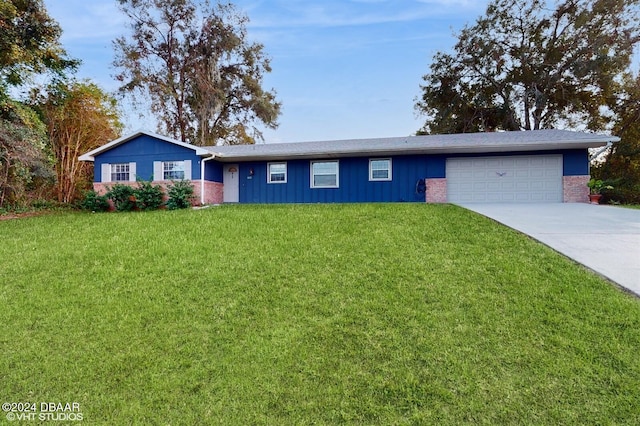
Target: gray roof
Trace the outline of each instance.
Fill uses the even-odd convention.
[[[417,136],[329,141],[246,145],[204,147],[209,151],[214,152],[220,161],[274,160],[314,158],[327,158],[372,155],[380,156],[391,155],[468,153],[490,153],[587,148],[596,148],[611,142],[618,142],[619,137],[561,130],[538,130],[536,131],[524,131]]]

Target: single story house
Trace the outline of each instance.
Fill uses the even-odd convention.
[[[94,161],[94,189],[103,194],[112,183],[135,182],[137,178],[165,185],[172,180],[192,180],[198,199],[201,204],[238,203],[414,202],[443,203],[499,202],[504,203],[545,202],[588,202],[589,148],[598,148],[620,140],[616,137],[561,130],[531,131],[458,134],[312,142],[200,147],[145,131],[139,131],[106,144],[80,157],[82,161]]]

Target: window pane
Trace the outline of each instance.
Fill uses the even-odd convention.
[[[376,170],[387,169],[389,168],[389,161],[387,160],[372,160],[371,163],[372,170]]]
[[[172,161],[168,162],[163,162],[163,180],[184,180],[184,161]]]
[[[336,174],[337,168],[337,163],[333,162],[324,162],[320,163],[313,163],[313,170],[314,174]]]
[[[119,164],[111,164],[111,181],[129,181],[129,163],[121,163]]]
[[[314,176],[314,186],[337,186],[336,176],[334,175],[318,175]]]
[[[389,177],[389,175],[388,170],[374,170],[376,169],[372,170],[372,177],[375,179],[388,179]]]
[[[281,174],[272,174],[271,177],[271,182],[283,182],[285,181],[285,177],[284,173],[279,173]]]
[[[329,161],[325,162],[311,162],[312,176],[312,187],[338,187],[338,161]]]
[[[378,159],[376,160],[370,160],[370,179],[375,180],[391,180],[391,159]]]
[[[277,182],[286,182],[286,163],[271,163],[268,165],[269,171],[268,182],[272,183]]]
[[[271,164],[270,166],[270,170],[272,174],[284,174],[286,170],[286,168],[284,164]]]

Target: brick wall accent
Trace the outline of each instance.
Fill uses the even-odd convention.
[[[582,175],[580,176],[563,176],[563,202],[568,203],[589,203],[589,189],[587,185],[591,177],[587,175]]]
[[[223,201],[223,184],[217,182],[205,181],[204,190],[204,204],[221,204]],[[201,180],[194,180],[192,181],[194,188],[194,198],[193,205],[201,205]],[[93,188],[98,194],[103,195],[107,192],[109,187],[114,185],[116,182],[112,182],[110,183],[94,183]],[[167,193],[167,187],[172,183],[169,181],[153,181],[152,185],[160,185],[165,193]],[[137,187],[137,182],[117,182],[126,185]]]
[[[433,178],[431,179],[426,179],[426,188],[425,201],[428,203],[447,203],[447,182],[446,178]]]
[[[204,181],[204,204],[223,204],[223,189],[224,185],[218,182]],[[194,191],[197,197],[197,203],[200,203],[200,199],[201,181],[194,181]]]

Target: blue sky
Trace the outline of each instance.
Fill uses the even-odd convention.
[[[266,53],[271,57],[273,70],[264,80],[264,88],[275,88],[283,105],[278,130],[264,130],[265,143],[402,136],[413,134],[422,126],[423,118],[414,115],[414,100],[420,93],[421,78],[427,71],[432,57],[439,50],[450,51],[455,41],[453,34],[484,13],[488,0],[238,0],[233,3],[250,18],[249,39],[263,43]],[[118,85],[111,76],[115,73],[111,66],[113,56],[112,39],[125,33],[125,19],[116,6],[116,0],[43,0],[50,14],[63,28],[62,43],[71,56],[84,61],[77,77],[91,79],[107,91],[115,91]],[[141,118],[129,107],[123,106],[126,132],[143,128],[155,132],[155,121],[150,115]]]

